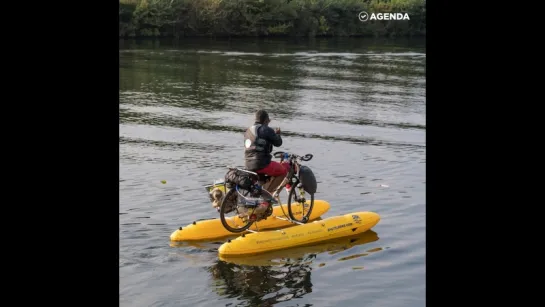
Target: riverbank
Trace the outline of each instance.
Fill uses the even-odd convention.
[[[340,37],[351,36],[374,37],[409,37],[426,35],[426,0],[372,0],[365,2],[358,0],[155,0],[119,0],[119,38],[170,37],[174,38],[191,37]],[[371,20],[361,21],[357,16],[363,11],[370,13],[402,13],[410,20]]]

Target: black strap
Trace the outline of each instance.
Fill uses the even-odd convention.
[[[260,125],[256,130],[256,141],[259,137],[259,132],[262,127],[264,126],[262,125]]]

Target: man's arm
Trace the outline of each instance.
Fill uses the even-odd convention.
[[[264,138],[268,140],[272,145],[276,147],[280,147],[282,144],[282,139],[280,135],[275,133],[273,129],[267,126],[264,130]]]

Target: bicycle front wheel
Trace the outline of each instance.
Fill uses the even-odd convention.
[[[303,188],[297,187],[298,181],[291,189],[288,195],[288,199],[287,203],[288,209],[288,213],[291,219],[300,223],[304,223],[308,222],[313,209],[314,201],[314,194],[310,194],[310,200],[305,199],[304,196],[306,194]]]

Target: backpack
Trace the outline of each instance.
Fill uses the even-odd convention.
[[[234,184],[238,185],[241,189],[249,190],[253,186],[253,182],[251,178],[250,179],[250,174],[235,169],[231,169],[226,173],[225,178],[225,182],[227,183]]]

